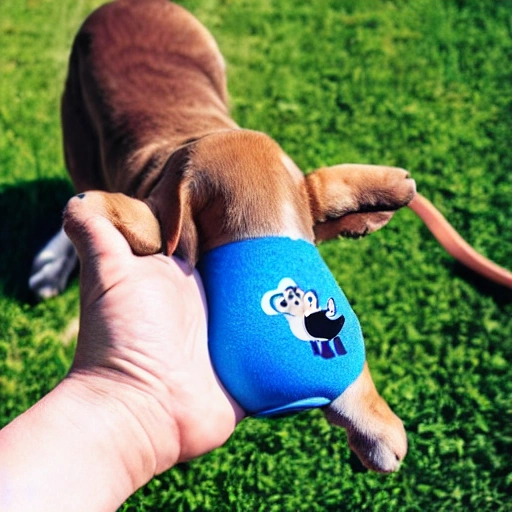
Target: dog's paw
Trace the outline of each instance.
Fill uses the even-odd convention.
[[[328,421],[332,424],[346,429],[350,448],[358,457],[365,467],[374,471],[386,473],[396,471],[399,467],[407,452],[408,445],[406,432],[402,421],[390,408],[383,398],[379,395],[371,378],[368,366],[365,362],[362,373],[355,382],[350,386],[337,398],[324,408],[324,412]]]
[[[400,168],[380,166],[364,166],[370,168],[371,179],[367,187],[361,188],[362,204],[367,203],[369,208],[373,211],[383,211],[396,210],[406,205],[412,200],[416,193],[416,183],[411,177],[409,172]]]
[[[74,248],[71,242],[63,230],[60,230],[58,234],[53,237],[37,255],[33,261],[29,283],[29,287],[38,299],[43,300],[56,296],[63,291],[66,286],[67,282],[77,263],[77,256]]]
[[[398,470],[407,452],[407,438],[401,421],[395,428],[376,436],[369,432],[363,432],[351,430],[348,431],[348,437],[349,445],[359,458],[365,467],[373,471],[385,473],[393,472]]]
[[[384,226],[391,218],[394,212],[408,204],[416,194],[416,185],[409,172],[399,168],[373,165],[343,164],[317,170],[306,177],[306,184],[310,200],[311,211],[313,215],[315,236],[317,241],[333,238],[339,235],[354,238],[366,235]]]

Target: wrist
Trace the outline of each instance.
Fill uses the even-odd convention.
[[[101,460],[101,464],[105,464],[106,454],[111,462],[111,470],[118,480],[126,498],[146,483],[157,474],[168,469],[178,461],[180,453],[179,444],[179,433],[168,407],[164,407],[155,395],[136,387],[122,379],[114,381],[111,376],[89,375],[85,373],[73,372],[60,384],[69,401],[73,403],[78,415],[82,418],[83,423],[79,428],[89,431],[91,445],[97,449]],[[68,419],[76,423],[76,416],[72,417]]]
[[[115,510],[136,490],[152,478],[162,464],[174,465],[178,456],[177,440],[173,434],[171,419],[166,426],[156,412],[158,408],[145,401],[152,400],[136,390],[110,385],[96,377],[70,375],[44,398],[0,432],[0,510],[17,512],[26,510],[53,511],[103,511]],[[163,432],[168,425],[165,457],[153,450],[155,432]],[[147,412],[142,420],[132,411]],[[160,430],[151,431],[152,426],[157,424]]]

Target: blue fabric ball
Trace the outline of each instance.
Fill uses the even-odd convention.
[[[364,341],[358,319],[315,246],[305,241],[279,237],[267,237],[231,243],[207,252],[197,265],[205,287],[208,306],[209,351],[216,374],[230,394],[248,414],[259,416],[279,415],[327,405],[345,391],[360,375],[365,361]]]

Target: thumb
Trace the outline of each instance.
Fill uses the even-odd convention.
[[[127,241],[124,237],[104,214],[102,204],[94,192],[75,196],[69,200],[63,215],[63,225],[66,232],[76,249],[82,266],[91,263],[99,265],[106,260],[117,260],[121,263],[133,254]]]

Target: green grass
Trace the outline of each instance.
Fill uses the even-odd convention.
[[[150,482],[124,505],[123,511],[433,511],[503,511],[512,509],[512,293],[488,284],[459,266],[440,248],[413,213],[402,210],[384,230],[360,241],[336,240],[323,245],[321,251],[359,315],[367,342],[368,357],[378,388],[403,419],[409,433],[410,451],[399,473],[387,476],[363,472],[350,455],[343,431],[331,429],[318,411],[280,420],[244,420],[226,446],[198,460],[177,467]],[[273,136],[306,172],[322,165],[346,162],[382,163],[410,168],[421,191],[434,201],[466,239],[485,255],[512,269],[512,3],[508,0],[314,0],[193,0],[182,2],[213,31],[227,60],[233,116],[243,126],[264,131]],[[31,257],[38,246],[58,224],[59,211],[71,193],[63,163],[58,108],[72,37],[83,19],[99,1],[3,0],[0,4],[0,347],[0,426],[22,412],[62,378],[70,364],[74,347],[61,344],[66,327],[79,310],[77,281],[60,297],[38,305],[32,303],[25,284]]]

